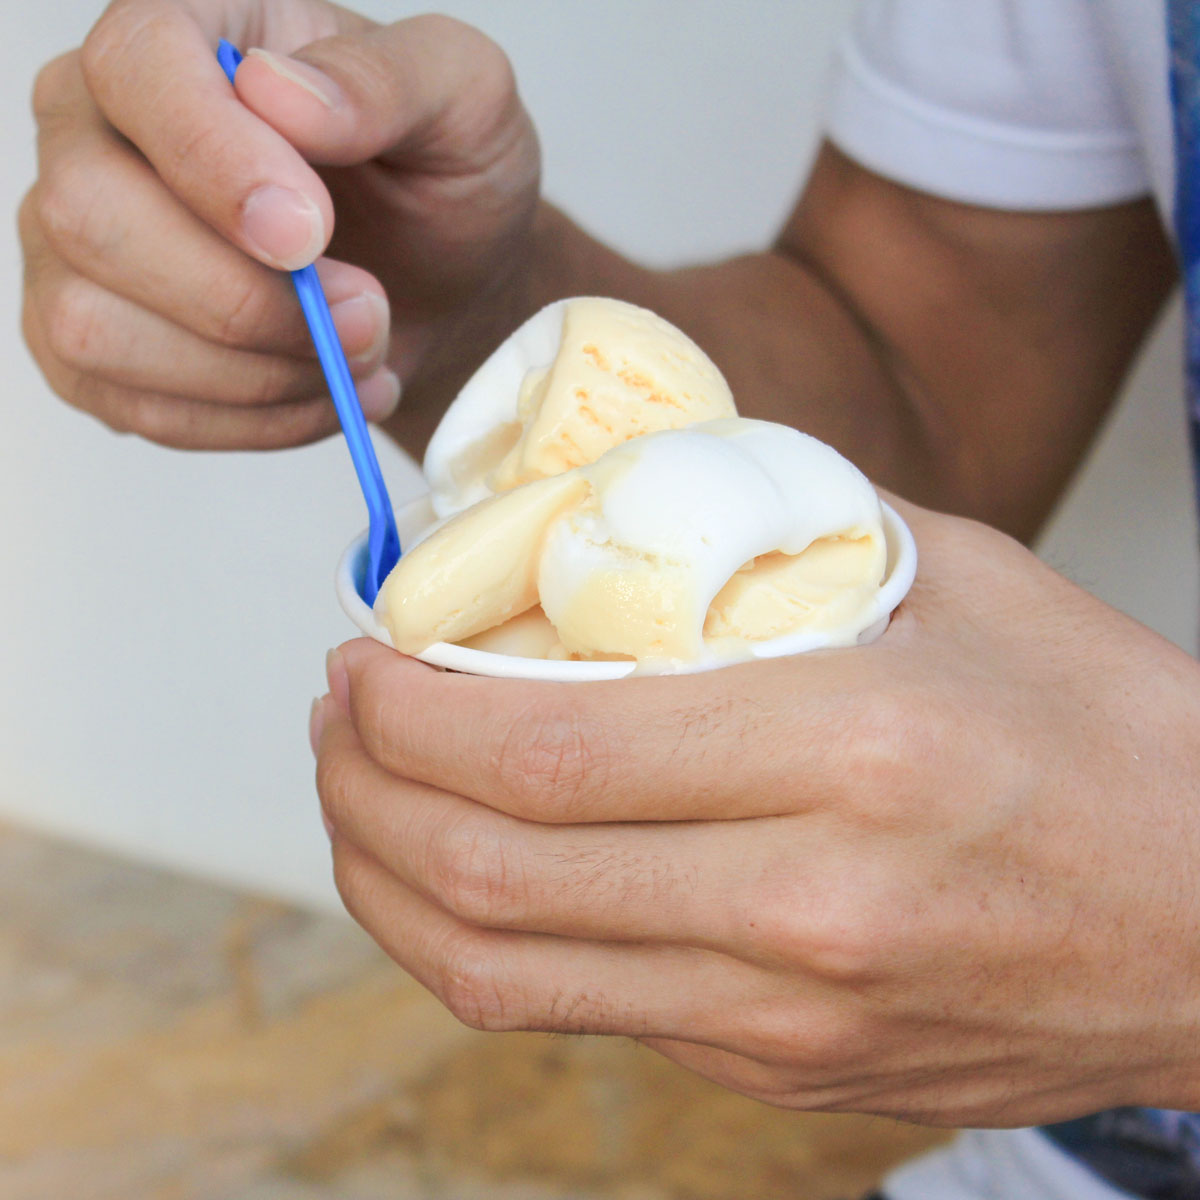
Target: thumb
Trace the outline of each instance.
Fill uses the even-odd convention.
[[[237,74],[236,87],[242,101],[283,136],[312,164],[347,167],[380,157],[433,171],[460,172],[485,168],[505,147],[505,134],[524,120],[508,60],[498,46],[478,30],[445,16],[422,16],[358,33],[316,41],[286,57],[260,49],[250,49]]]

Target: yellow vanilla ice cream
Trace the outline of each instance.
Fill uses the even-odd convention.
[[[430,443],[423,464],[436,513],[443,517],[493,494],[589,463],[615,445],[643,434],[737,414],[732,395],[718,368],[686,335],[650,311],[612,299],[586,297],[553,303],[524,325],[493,354],[449,408]]]
[[[685,670],[752,657],[769,641],[776,654],[820,631],[824,645],[849,645],[880,617],[876,601],[888,561],[880,503],[868,479],[831,448],[786,426],[736,417],[728,387],[713,364],[686,336],[651,313],[620,302],[590,298],[559,303],[532,319],[484,365],[450,408],[424,462],[439,519],[405,553],[381,589],[375,611],[399,651],[416,654],[438,641],[533,658],[634,659],[645,672]]]

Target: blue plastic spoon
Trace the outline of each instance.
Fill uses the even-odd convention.
[[[314,265],[290,273],[351,454],[368,509],[369,525],[366,569],[359,586],[362,597],[371,606],[384,580],[400,557],[401,549],[393,511],[352,377]],[[231,84],[243,56],[230,42],[220,40],[217,57]]]

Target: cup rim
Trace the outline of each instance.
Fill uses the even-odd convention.
[[[540,659],[495,653],[438,641],[414,657],[434,666],[463,673],[495,677],[570,682],[621,679],[633,674],[639,665],[632,661],[579,661]],[[917,570],[917,549],[911,530],[892,506],[881,500],[883,530],[888,553],[886,573],[874,600],[875,617],[856,639],[861,646],[877,639],[887,629],[892,614],[911,588]],[[340,605],[352,623],[365,635],[392,648],[391,636],[359,594],[355,581],[365,568],[367,530],[362,531],[341,553],[335,575],[335,589]],[[832,647],[832,635],[817,630],[786,635],[753,645],[749,662]],[[415,531],[433,519],[428,492],[395,510],[403,543],[406,525]],[[721,660],[707,660],[682,666],[675,673],[692,673],[727,665]]]

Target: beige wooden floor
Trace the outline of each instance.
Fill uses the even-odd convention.
[[[933,1142],[934,1135],[881,1120],[785,1114],[722,1092],[629,1042],[477,1033],[462,1028],[347,920],[317,916],[0,825],[0,1200],[626,1200],[828,1200],[859,1195],[887,1165]]]

